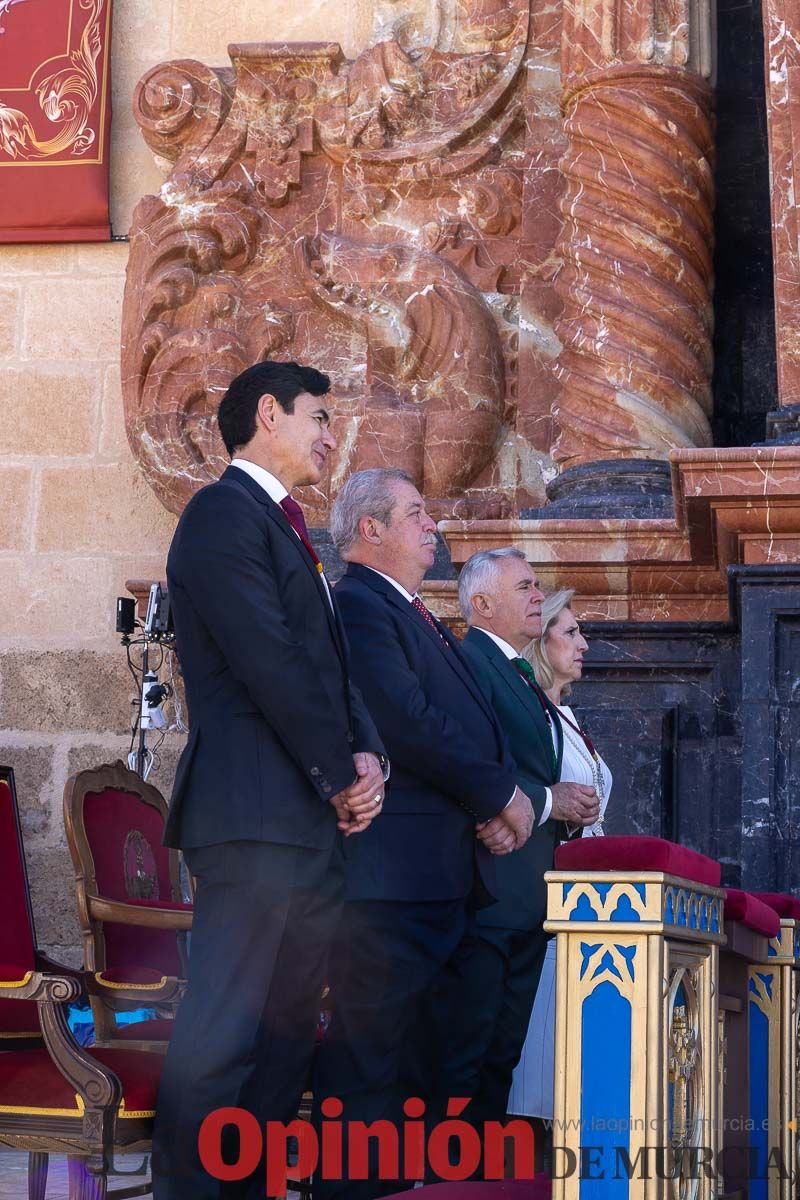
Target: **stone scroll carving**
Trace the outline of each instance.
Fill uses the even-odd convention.
[[[569,147],[561,163],[566,183],[560,206],[564,218],[558,249],[564,263],[555,283],[564,305],[555,327],[562,345],[556,368],[563,389],[554,409],[560,430],[553,456],[565,466],[612,458],[666,458],[672,448],[711,445],[713,182],[711,15],[708,7],[688,1],[669,8],[645,0],[632,11],[613,0],[593,7],[576,0],[565,5],[562,66],[564,86],[563,105]]]
[[[134,214],[123,318],[122,374],[128,437],[147,478],[167,508],[178,513],[195,490],[218,476],[227,460],[215,428],[215,409],[230,380],[246,365],[269,356],[310,362],[331,374],[336,388],[335,430],[340,444],[327,480],[303,498],[313,519],[324,519],[330,499],[352,469],[383,463],[405,466],[443,514],[459,501],[462,511],[501,516],[503,499],[496,485],[496,452],[513,425],[516,401],[517,305],[524,141],[524,59],[529,43],[529,6],[521,0],[460,0],[451,12],[444,2],[433,33],[421,18],[403,28],[384,27],[382,37],[351,63],[331,44],[231,45],[232,69],[212,69],[188,59],[155,67],[138,84],[133,107],[147,144],[170,173],[159,195],[145,197]]]
[[[709,444],[712,310],[712,47],[710,0],[565,1],[559,6],[516,0],[375,0],[375,40],[351,62],[329,43],[231,45],[229,68],[182,60],[153,67],[135,89],[134,110],[143,135],[168,177],[158,195],[143,198],[134,216],[123,318],[122,372],[127,434],[145,475],[164,503],[177,513],[196,489],[217,477],[227,460],[215,429],[215,410],[229,382],[244,366],[269,356],[310,362],[333,376],[338,449],[325,480],[302,498],[314,523],[324,523],[330,501],[350,470],[386,461],[409,470],[439,516],[498,517],[542,499],[554,456],[561,467],[611,458],[666,458],[671,449]]]

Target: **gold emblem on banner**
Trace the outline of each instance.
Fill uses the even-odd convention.
[[[65,153],[80,157],[78,161],[102,162],[102,138],[106,101],[104,85],[96,123],[90,120],[101,88],[97,66],[105,45],[106,65],[108,56],[108,12],[104,13],[107,0],[78,0],[78,7],[89,13],[78,46],[51,60],[64,64],[37,81],[34,93],[44,119],[58,130],[52,137],[41,137],[30,114],[0,102],[0,157],[7,156],[10,160],[0,165],[43,165],[41,160],[57,158]],[[89,160],[82,157],[96,144],[98,157]],[[61,162],[71,164],[77,161],[74,157]]]

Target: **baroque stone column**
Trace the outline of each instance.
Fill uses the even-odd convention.
[[[556,367],[563,391],[553,410],[559,429],[553,455],[578,485],[600,473],[647,493],[647,480],[656,480],[656,491],[669,483],[664,469],[647,463],[664,463],[672,449],[711,444],[713,177],[712,13],[709,0],[565,0],[562,48],[563,108],[568,147],[561,164],[566,183],[561,202],[563,225],[557,251],[563,261],[555,282],[564,307],[555,327],[562,347]],[[562,474],[553,491],[562,496],[569,480]],[[621,469],[620,460],[639,460],[635,468]]]

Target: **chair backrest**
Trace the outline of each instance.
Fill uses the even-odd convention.
[[[35,969],[37,950],[17,801],[13,768],[0,766],[0,913],[0,980],[11,982],[8,977],[12,968],[15,977]],[[0,1000],[0,1050],[5,1049],[4,1041],[27,1036],[39,1036],[38,1010],[35,1002]]]
[[[168,805],[159,791],[119,761],[74,774],[67,782],[64,795],[64,812],[66,835],[75,870],[78,907],[83,933],[85,967],[91,971],[113,970],[121,973],[143,967],[159,969],[165,975],[181,975],[185,972],[175,932],[98,920],[89,913],[88,896],[100,896],[110,900],[144,907],[181,900],[178,857],[161,844]]]

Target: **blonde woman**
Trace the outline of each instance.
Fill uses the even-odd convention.
[[[563,756],[559,782],[571,782],[594,786],[600,801],[600,815],[596,824],[584,828],[581,836],[603,836],[602,824],[612,785],[611,772],[567,701],[572,684],[581,678],[587,643],[570,606],[575,589],[562,589],[545,598],[542,607],[542,635],[531,642],[524,654],[533,667],[538,684],[557,709],[563,737]],[[553,1116],[555,967],[555,940],[550,940],[522,1054],[514,1073],[508,1112],[547,1119]]]

